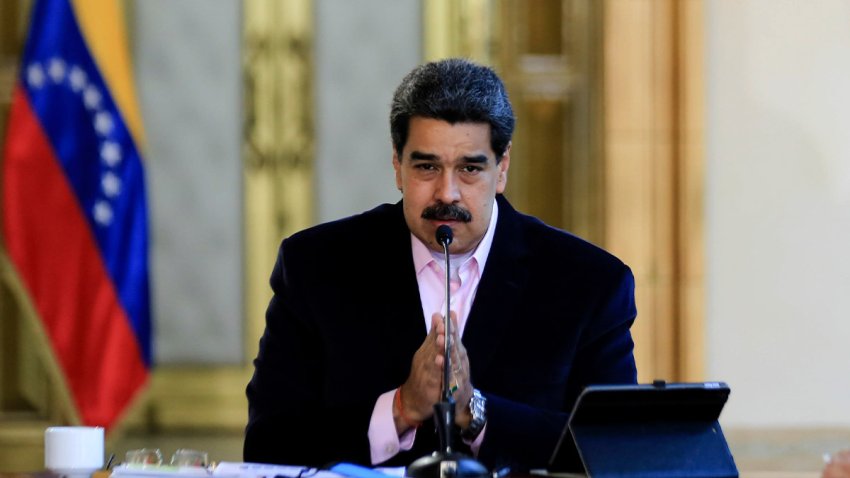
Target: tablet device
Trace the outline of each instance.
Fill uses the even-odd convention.
[[[626,476],[631,477],[738,477],[738,472],[718,420],[730,392],[729,386],[721,382],[685,383],[667,383],[658,381],[653,384],[588,386],[579,396],[566,426],[550,460],[549,472],[584,473],[592,477]]]

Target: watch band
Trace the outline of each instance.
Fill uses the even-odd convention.
[[[473,389],[473,394],[469,402],[469,407],[472,417],[469,426],[461,431],[461,438],[466,441],[470,442],[476,439],[483,429],[486,423],[486,399],[477,389]]]

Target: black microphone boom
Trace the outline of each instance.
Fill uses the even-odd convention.
[[[444,318],[445,333],[446,337],[444,351],[444,375],[442,391],[442,400],[446,403],[455,403],[449,388],[450,372],[452,370],[451,357],[451,326],[450,315],[451,295],[450,282],[451,278],[450,269],[450,257],[448,246],[453,242],[453,231],[450,226],[443,224],[438,227],[436,231],[436,238],[439,244],[443,246],[445,257],[445,300],[446,306]],[[451,452],[451,443],[450,428],[447,427],[445,441],[441,440],[444,449],[447,453]],[[446,421],[450,418],[453,422],[453,417],[445,416]],[[454,406],[450,414],[454,415]]]
[[[451,330],[450,309],[451,301],[450,278],[450,256],[448,248],[453,239],[453,232],[450,226],[444,224],[438,227],[435,234],[437,242],[442,246],[445,254],[445,276],[446,292],[445,297],[446,307],[444,319],[445,328],[444,371],[441,402],[434,405],[434,416],[440,441],[441,449],[430,455],[418,459],[407,468],[406,476],[413,478],[484,478],[488,476],[488,472],[483,465],[471,458],[452,450],[452,438],[455,426],[455,404],[449,384],[451,367]]]

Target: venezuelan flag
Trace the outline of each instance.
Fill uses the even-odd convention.
[[[115,0],[37,0],[33,7],[30,29],[13,95],[2,165],[2,230],[6,251],[39,318],[82,424],[111,427],[148,380],[151,363],[151,330],[148,276],[148,234],[144,170],[139,148],[142,137],[140,114],[136,103],[121,8]]]

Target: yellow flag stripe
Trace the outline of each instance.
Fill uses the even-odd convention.
[[[84,38],[95,61],[104,77],[106,83],[140,152],[144,141],[144,134],[140,111],[136,98],[125,25],[123,8],[117,0],[72,0],[75,14]]]

